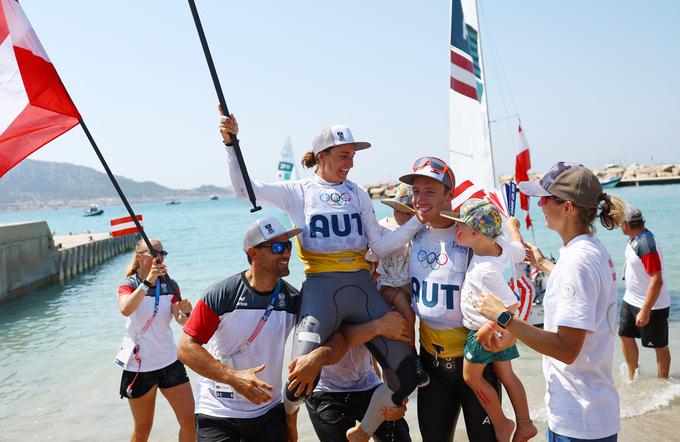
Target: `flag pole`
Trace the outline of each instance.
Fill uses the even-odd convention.
[[[113,174],[85,123],[81,116],[78,121],[85,134],[104,168],[108,176],[134,223],[152,256],[156,259],[158,255],[158,252],[152,245],[142,226]],[[181,302],[181,295],[167,272],[164,277],[160,277],[169,285],[174,288],[175,295]]]
[[[194,0],[188,0],[195,25],[212,79],[221,108],[225,115],[230,115],[221,86],[211,54]],[[251,213],[262,209],[257,204],[256,199],[245,163],[241,151],[239,141],[236,134],[230,134],[232,145],[236,155],[238,163],[246,188],[249,200],[253,206],[250,210]]]

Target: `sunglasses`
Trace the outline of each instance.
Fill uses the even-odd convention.
[[[157,251],[157,255],[162,257],[166,257],[168,254],[168,252],[164,250],[160,250],[162,251]],[[144,251],[140,251],[137,253],[152,253],[148,250],[142,250]]]
[[[553,196],[542,196],[539,200],[538,202],[538,206],[541,207],[545,206],[547,204],[548,200],[554,200],[558,203],[564,203],[565,201],[558,198],[559,197]]]
[[[254,248],[269,248],[273,254],[277,255],[284,253],[284,250],[292,250],[292,242],[291,240],[284,242],[275,242],[259,244]]]
[[[450,168],[445,161],[435,157],[420,157],[413,165],[413,171],[415,172],[428,166],[435,172],[444,173],[449,181],[448,185],[452,190],[454,186],[454,178],[452,172]]]

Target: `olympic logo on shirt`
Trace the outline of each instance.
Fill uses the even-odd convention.
[[[332,207],[342,207],[346,205],[351,199],[350,194],[346,193],[340,193],[334,192],[328,193],[323,191],[320,195],[320,200],[326,203]]]
[[[444,253],[428,252],[424,250],[420,250],[417,255],[417,258],[420,263],[422,268],[426,268],[429,267],[433,270],[438,270],[442,266],[446,265],[449,261],[449,257]]]

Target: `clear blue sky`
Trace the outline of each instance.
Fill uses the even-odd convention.
[[[291,135],[297,156],[301,156],[321,127],[335,122],[350,125],[356,137],[371,141],[375,147],[359,153],[350,177],[361,184],[399,177],[419,155],[446,155],[448,135],[449,33],[449,1],[350,0],[339,3],[312,1],[230,1],[198,0],[198,6],[231,111],[238,115],[245,158],[252,176],[272,180],[284,138]],[[531,146],[534,171],[544,170],[557,160],[578,161],[594,168],[615,160],[628,162],[680,162],[678,128],[680,124],[680,25],[680,3],[671,1],[575,1],[571,2],[480,0],[482,35],[492,120],[519,112]],[[22,0],[24,9],[114,172],[138,180],[152,180],[171,187],[186,188],[205,184],[228,185],[226,163],[217,128],[216,98],[186,1],[148,0],[131,3],[73,0],[68,1]],[[68,162],[101,168],[79,127],[32,155],[34,159]],[[516,120],[492,124],[496,173],[512,172],[514,165]]]

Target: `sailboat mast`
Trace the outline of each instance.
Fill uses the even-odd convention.
[[[491,131],[490,120],[489,115],[488,92],[486,78],[486,71],[484,61],[481,34],[482,36],[482,30],[481,21],[479,20],[478,7],[479,0],[475,0],[475,14],[477,15],[476,20],[478,27],[478,31],[479,33],[478,38],[479,62],[484,74],[484,86],[487,93],[484,94],[485,105],[487,112],[487,116],[486,121],[488,133],[490,149],[491,153],[490,157],[492,174],[493,174],[493,180],[494,188],[497,184],[497,176],[495,171],[495,167],[493,151],[493,141]]]

